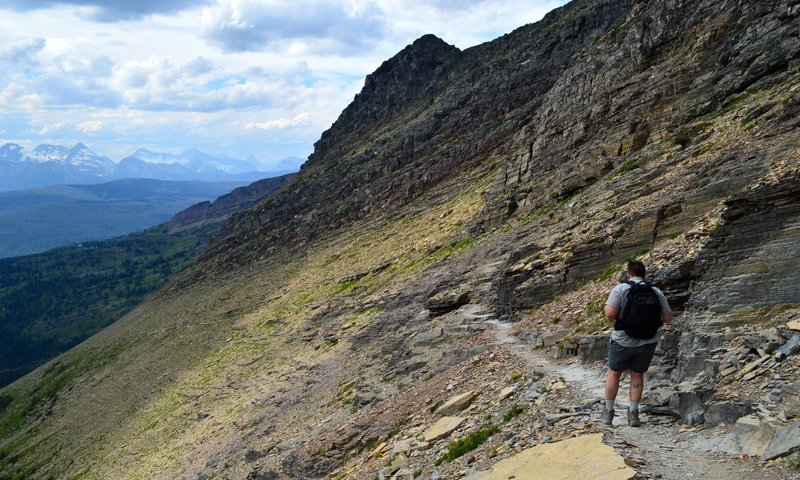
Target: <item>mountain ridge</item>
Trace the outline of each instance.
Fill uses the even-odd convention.
[[[107,157],[98,155],[82,142],[69,147],[60,145],[42,144],[29,151],[15,143],[6,143],[0,149],[0,190],[15,190],[60,184],[91,184],[126,178],[148,178],[177,181],[255,181],[261,178],[279,176],[293,171],[295,161],[287,163],[293,168],[269,172],[261,171],[248,160],[242,160],[224,156],[216,156],[194,149],[187,150],[180,154],[159,153],[142,148],[116,162]]]

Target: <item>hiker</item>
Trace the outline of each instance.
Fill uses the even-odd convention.
[[[608,369],[605,386],[605,404],[602,411],[603,423],[611,426],[615,412],[614,407],[622,373],[627,370],[630,372],[630,407],[628,413],[628,424],[633,427],[640,427],[639,408],[644,386],[644,373],[648,370],[660,337],[658,331],[661,325],[672,322],[671,310],[663,293],[645,282],[646,274],[645,265],[640,261],[629,261],[626,268],[627,280],[614,287],[607,300],[604,311],[607,318],[616,322],[609,342]]]

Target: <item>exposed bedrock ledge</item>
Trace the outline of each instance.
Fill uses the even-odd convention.
[[[686,310],[693,322],[700,325],[712,325],[744,322],[768,324],[772,323],[772,314],[787,309],[800,308],[800,271],[797,267],[800,263],[800,178],[794,177],[775,185],[751,189],[726,201],[727,209],[723,216],[725,223],[713,235],[712,240],[700,254],[690,274],[697,279],[692,287]]]

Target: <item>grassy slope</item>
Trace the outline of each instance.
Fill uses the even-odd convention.
[[[458,236],[466,221],[477,213],[481,205],[479,193],[474,188],[463,194],[451,193],[440,206],[430,208],[430,197],[391,218],[384,218],[316,244],[304,256],[285,262],[278,258],[227,278],[209,279],[202,284],[161,293],[112,326],[44,368],[3,390],[9,401],[0,424],[0,435],[5,439],[0,466],[21,477],[46,474],[69,478],[84,472],[88,478],[149,478],[177,471],[200,439],[234,434],[241,420],[258,412],[249,400],[254,391],[232,392],[226,386],[232,381],[261,385],[268,370],[291,371],[298,362],[316,362],[330,354],[332,345],[305,344],[296,336],[321,302],[335,301],[358,289],[377,292],[389,284],[410,277],[431,263],[468,245]],[[40,401],[33,415],[47,422],[21,422],[20,413],[27,408],[27,394],[36,385],[50,385],[48,392],[70,384],[67,403],[58,402],[52,410],[48,401]],[[375,269],[387,263],[392,267],[354,282],[344,281],[348,276]],[[377,309],[352,312],[354,323],[367,322]],[[14,457],[36,444],[37,454],[17,463]],[[197,423],[196,414],[200,411],[212,413],[213,422]],[[294,339],[287,344],[280,339],[288,336]]]

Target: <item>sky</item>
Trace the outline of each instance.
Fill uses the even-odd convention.
[[[567,0],[329,0],[1,0],[0,5],[0,144],[10,142],[32,147],[45,142],[70,146],[79,142],[116,161],[142,147],[161,152],[178,153],[188,149],[257,160],[265,169],[286,157],[308,157],[315,142],[362,88],[364,77],[397,52],[424,34],[431,33],[462,49],[488,41],[538,19]]]

